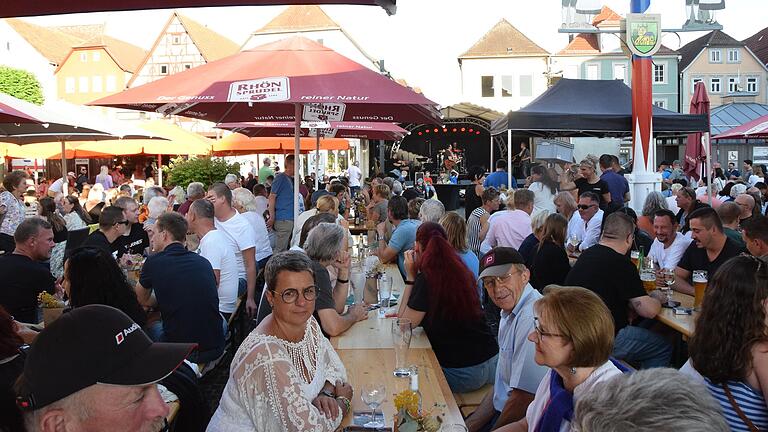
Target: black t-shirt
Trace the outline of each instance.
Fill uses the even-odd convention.
[[[482,197],[477,195],[476,190],[476,186],[474,183],[467,186],[465,190],[465,218],[468,219],[471,214],[474,210],[482,205]]]
[[[568,274],[563,283],[567,286],[578,286],[586,288],[598,294],[603,300],[613,316],[616,333],[628,324],[628,311],[630,299],[647,295],[642,285],[638,271],[629,258],[604,245],[598,244],[584,251]]]
[[[720,253],[714,261],[710,262],[705,248],[701,248],[697,247],[696,242],[692,242],[686,250],[680,260],[678,266],[683,269],[690,271],[697,270],[706,270],[708,273],[708,280],[712,280],[713,275],[722,264],[731,258],[737,256],[745,250],[731,239],[726,236],[726,241],[724,246]]]
[[[523,241],[518,249],[518,251],[522,256],[525,262],[525,265],[530,269],[539,244],[539,239],[533,234],[529,234]]]
[[[475,321],[467,322],[459,322],[436,315],[429,309],[440,306],[436,305],[430,306],[430,289],[424,274],[419,274],[415,280],[408,303],[408,307],[414,310],[426,313],[421,324],[429,339],[440,365],[445,368],[462,368],[480,364],[491,358],[498,353],[498,345],[490,327],[480,313]]]
[[[101,202],[96,205],[89,210],[88,209],[88,213],[91,219],[92,223],[99,223],[101,212],[105,205],[105,203]]]
[[[586,178],[579,178],[574,181],[578,191],[578,196],[585,192],[592,192],[596,194],[599,198],[599,205],[601,209],[605,209],[606,203],[602,194],[609,193],[609,189],[608,185],[604,180],[600,179],[595,183],[589,184]]]
[[[23,255],[17,254],[10,254],[0,257],[0,303],[18,322],[37,323],[38,295],[44,291],[53,294],[55,290],[55,280],[46,266]]]
[[[113,250],[117,250],[117,257],[119,258],[126,253],[133,254],[143,254],[144,250],[149,246],[149,238],[147,233],[143,228],[142,224],[134,223],[131,227],[129,234],[126,236],[119,236],[112,245]]]
[[[531,277],[530,282],[533,287],[540,291],[548,285],[553,284],[562,285],[571,269],[570,263],[565,249],[561,246],[556,245],[550,241],[545,241],[538,250],[534,248],[534,255],[531,266]]]
[[[105,235],[101,230],[96,230],[85,239],[81,246],[86,247],[93,247],[101,249],[111,254],[114,252],[113,244],[109,242],[109,241]]]
[[[193,252],[188,251],[180,243],[172,243],[162,251],[148,257],[141,271],[140,282],[145,289],[154,290],[163,323],[163,342],[190,343],[198,343],[200,352],[223,349],[224,345],[224,338],[222,318],[218,310],[219,303],[216,280],[211,265],[207,259]]]
[[[67,240],[68,236],[68,231],[66,227],[67,226],[62,226],[60,230],[53,229],[54,233],[54,243],[60,243]]]

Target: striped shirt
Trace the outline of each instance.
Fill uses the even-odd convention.
[[[761,392],[756,391],[745,383],[737,381],[728,381],[728,387],[734,399],[745,416],[760,430],[768,430],[768,409],[766,406],[766,402]],[[730,427],[732,431],[745,432],[750,432],[749,428],[740,417],[730,402],[722,385],[717,384],[713,384],[710,380],[705,378],[706,384],[708,389],[712,395],[719,403],[723,411],[724,418]]]
[[[479,207],[474,209],[467,221],[467,241],[469,249],[475,253],[479,259],[480,255],[481,238],[480,240],[481,224],[481,218],[488,213],[483,207]]]

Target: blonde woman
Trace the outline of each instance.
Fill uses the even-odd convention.
[[[232,206],[241,214],[246,218],[255,231],[256,237],[255,241],[256,249],[255,255],[259,270],[264,267],[272,254],[272,250],[266,225],[263,215],[258,212],[258,205],[255,197],[251,192],[244,188],[240,187],[232,190]]]
[[[95,180],[97,185],[98,184],[102,185],[103,189],[106,190],[112,189],[114,186],[113,179],[109,172],[109,168],[105,165],[100,166],[100,174],[97,175]]]
[[[561,191],[576,191],[576,198],[585,192],[593,192],[600,198],[599,207],[604,210],[611,201],[610,191],[607,183],[598,176],[597,171],[597,165],[593,157],[588,156],[580,162],[579,167],[580,178],[570,181],[567,177],[561,176]]]

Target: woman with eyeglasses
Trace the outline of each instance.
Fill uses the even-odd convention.
[[[540,383],[533,401],[529,406],[525,418],[515,423],[496,430],[500,432],[521,431],[544,432],[569,431],[574,407],[577,400],[591,389],[593,385],[622,373],[627,369],[609,358],[613,348],[614,328],[611,314],[599,296],[586,288],[551,285],[545,289],[544,296],[534,304],[534,330],[527,339],[536,345],[535,360],[537,364],[547,366],[552,369]]]
[[[443,228],[437,223],[427,222],[421,224],[417,231],[413,250],[405,252],[406,281],[398,316],[411,320],[414,327],[421,325],[427,335],[452,391],[458,393],[470,392],[494,381],[497,361],[498,347],[495,337],[484,317],[477,291],[477,281],[451,245]]]
[[[340,425],[343,418],[350,411],[353,392],[347,378],[344,366],[328,340],[322,335],[319,324],[312,316],[317,295],[314,278],[312,261],[303,253],[296,251],[286,251],[272,256],[265,269],[266,299],[272,306],[272,311],[245,340],[235,354],[230,367],[230,375],[217,410],[207,428],[209,432],[266,431],[335,431]]]
[[[742,255],[733,258],[723,264],[709,281],[694,332],[689,342],[690,359],[682,371],[704,381],[709,391],[719,402],[727,422],[733,431],[747,431],[768,430],[768,318],[768,265],[763,260],[750,256]]]

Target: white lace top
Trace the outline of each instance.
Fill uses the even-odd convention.
[[[295,344],[272,336],[251,332],[236,352],[230,368],[230,375],[217,410],[207,428],[208,432],[264,431],[335,431],[342,421],[341,413],[332,419],[325,417],[311,402],[319,394],[326,382],[346,381],[346,371],[340,359],[328,340],[323,336],[316,320],[311,316],[303,339]],[[301,362],[303,371],[298,369],[295,362]],[[311,382],[304,378],[308,373],[311,377]]]

